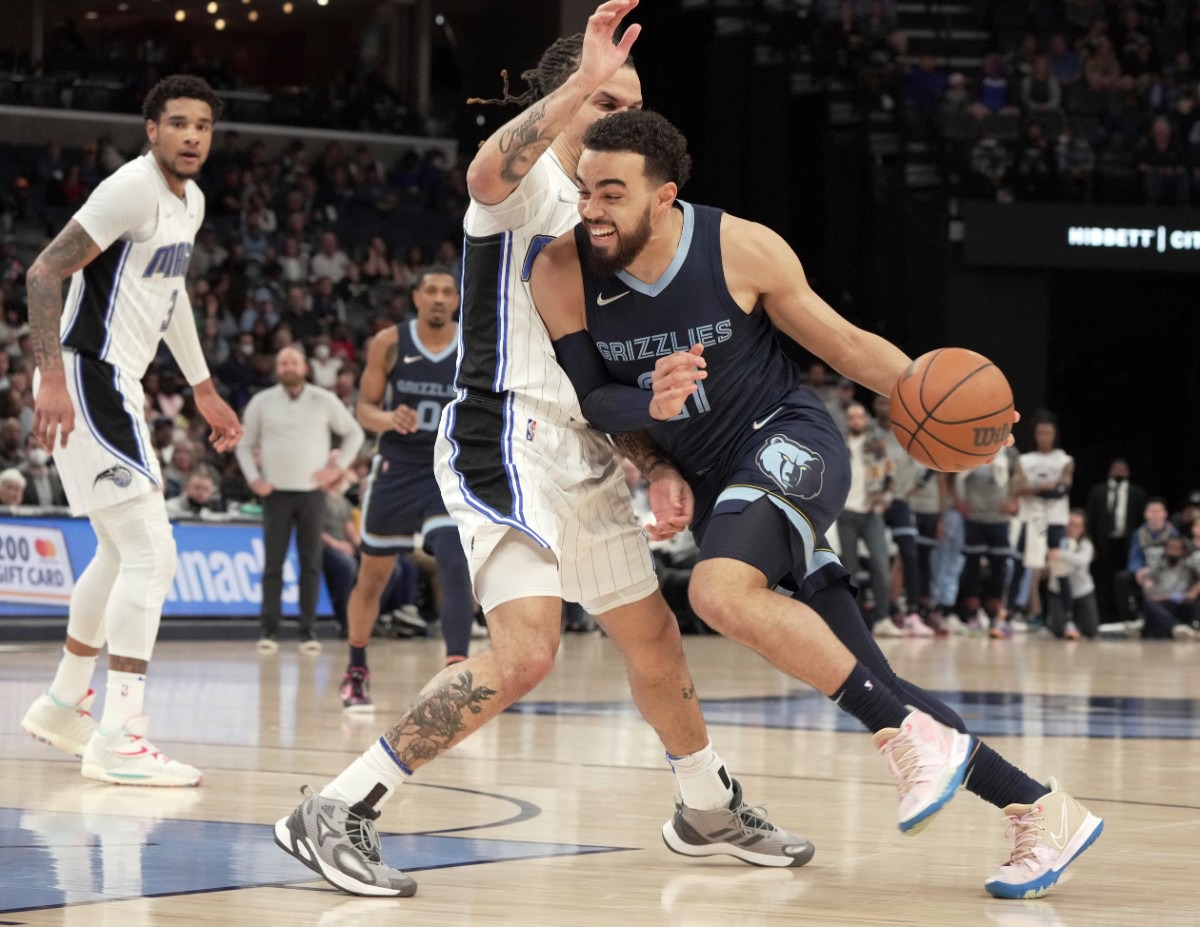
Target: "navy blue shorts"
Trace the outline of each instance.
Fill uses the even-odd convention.
[[[362,502],[362,551],[368,555],[383,556],[413,549],[413,536],[419,532],[426,535],[440,528],[452,528],[456,526],[448,514],[433,472],[432,462],[419,464],[389,460],[377,455],[373,460]]]
[[[815,555],[825,547],[824,536],[832,528],[845,503],[850,486],[850,464],[845,439],[822,404],[806,401],[803,391],[792,395],[801,401],[785,403],[757,433],[749,432],[724,474],[709,474],[693,483],[698,514],[692,530],[700,547],[700,558],[731,557],[758,567],[775,584],[786,559],[793,565],[788,574],[797,574],[801,581],[823,558]],[[765,518],[767,505],[777,514],[775,518]]]

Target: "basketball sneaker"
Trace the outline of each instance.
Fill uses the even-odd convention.
[[[767,821],[765,810],[744,804],[741,784],[735,779],[732,784],[733,796],[728,807],[706,811],[689,808],[677,796],[675,815],[662,828],[663,839],[669,849],[681,855],[700,857],[728,854],[754,865],[772,867],[799,867],[807,863],[815,853],[814,845],[804,838],[790,834]]]
[[[144,786],[187,787],[200,785],[203,776],[197,769],[172,759],[160,751],[146,736],[148,720],[145,716],[129,720],[122,728],[107,734],[97,731],[91,738],[83,754],[81,772],[84,777],[103,782]]]
[[[1010,822],[1007,833],[1014,838],[1014,848],[1010,857],[985,884],[986,890],[995,897],[1018,899],[1036,898],[1047,894],[1056,884],[1067,866],[1099,837],[1103,830],[1103,820],[1093,815],[1070,795],[1060,790],[1056,781],[1052,778],[1047,784],[1050,791],[1034,804],[1012,804],[1002,809]]]
[[[344,675],[341,687],[341,694],[344,710],[348,712],[361,713],[369,713],[374,712],[374,705],[370,696],[370,672],[364,667],[350,667]]]
[[[412,896],[417,891],[417,882],[402,872],[381,861],[379,837],[374,823],[380,814],[362,801],[352,806],[341,800],[317,795],[306,785],[301,790],[305,799],[291,814],[274,824],[274,839],[278,846],[336,887],[350,894],[378,896]]]
[[[930,638],[935,636],[935,631],[923,621],[919,615],[915,613],[910,613],[903,619],[902,628],[902,634],[906,637],[911,637]]]
[[[87,745],[96,729],[96,723],[90,712],[95,696],[94,690],[89,689],[86,695],[73,705],[62,703],[47,692],[38,698],[26,712],[21,722],[21,727],[34,738],[75,756],[82,756]]]
[[[904,636],[904,632],[898,627],[891,617],[885,616],[874,623],[871,628],[871,632],[874,637],[879,639],[888,638],[898,638]]]
[[[964,780],[973,741],[971,735],[960,733],[940,723],[924,712],[913,710],[905,719],[901,727],[882,729],[874,735],[875,746],[887,761],[890,770],[896,778],[899,801],[899,829],[908,835],[921,831],[951,799]]]
[[[1062,636],[1064,640],[1080,640],[1081,634],[1074,621],[1068,619],[1064,625]]]

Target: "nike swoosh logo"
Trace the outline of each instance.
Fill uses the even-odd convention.
[[[1050,837],[1056,848],[1062,850],[1065,845],[1067,836],[1068,820],[1068,812],[1065,802],[1062,807],[1062,812],[1060,830],[1056,832],[1051,832]]]
[[[770,421],[783,409],[779,407],[763,419],[753,422],[752,427],[754,430],[758,430],[765,426]]]
[[[597,295],[596,302],[598,306],[604,306],[628,295],[630,291],[627,290],[615,296],[609,297],[604,297],[600,295]]]
[[[408,364],[414,363],[422,359],[422,355],[409,356],[407,355],[403,357],[403,363]]]
[[[114,755],[130,758],[146,754],[150,752],[145,746],[141,746],[137,750],[113,751]]]
[[[557,198],[559,202],[570,204],[577,204],[579,199],[578,194],[565,196],[561,191],[557,193]]]

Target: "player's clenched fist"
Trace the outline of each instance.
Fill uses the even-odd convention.
[[[649,410],[652,418],[663,421],[673,418],[681,413],[688,397],[698,390],[697,381],[707,378],[706,363],[702,356],[704,345],[695,345],[687,352],[676,352],[658,359],[652,377],[653,396]]]

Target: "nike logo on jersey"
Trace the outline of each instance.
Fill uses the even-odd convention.
[[[571,204],[577,204],[578,200],[578,194],[568,194],[564,196],[563,192],[559,191],[557,193],[557,198],[559,202]]]
[[[630,291],[627,290],[615,296],[609,297],[605,297],[598,294],[596,300],[597,306],[604,306],[616,301],[629,294]]]
[[[415,355],[411,356],[407,355],[403,357],[403,363],[408,364],[414,363],[422,359],[422,355]]]
[[[754,430],[758,430],[765,426],[769,422],[783,409],[779,407],[763,419],[753,422],[752,427]]]

